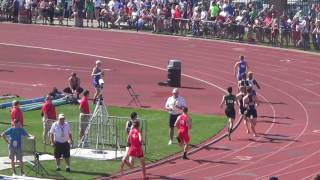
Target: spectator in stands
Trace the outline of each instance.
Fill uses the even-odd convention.
[[[70,172],[70,146],[72,146],[72,141],[73,143],[71,131],[68,123],[66,121],[65,123],[65,118],[64,114],[59,114],[58,119],[52,126],[50,130],[51,144],[54,148],[54,156],[56,160],[56,171],[60,171],[60,159],[62,155],[65,160],[67,165],[66,166],[66,172]]]
[[[91,22],[91,27],[93,27],[94,11],[94,5],[93,0],[86,0],[85,9],[86,13],[87,27],[89,27],[89,19]]]
[[[47,12],[49,19],[49,24],[52,25],[54,24],[54,4],[53,0],[49,0],[47,11]]]
[[[19,101],[15,100],[12,102],[11,117],[11,127],[14,127],[14,123],[15,121],[19,121],[21,128],[25,127],[24,126],[24,119],[23,114],[20,108],[20,104]]]
[[[15,23],[19,22],[18,21],[19,6],[19,1],[17,0],[13,0],[12,6],[8,8],[11,9],[12,9],[13,21]]]
[[[63,25],[63,19],[64,5],[63,6],[62,2],[58,2],[55,8],[55,12],[59,22],[59,25]]]
[[[200,27],[201,15],[201,9],[199,7],[195,7],[194,10],[192,18],[192,35],[195,37],[199,36]]]
[[[179,24],[181,20],[182,15],[181,12],[179,5],[175,5],[174,10],[173,8],[172,19],[173,30],[177,35],[179,31]]]
[[[99,27],[104,28],[108,28],[108,24],[110,19],[111,13],[110,8],[109,10],[109,6],[107,6],[104,4],[102,4],[102,8],[100,12],[99,18],[100,20],[103,24],[103,26],[101,23],[101,27],[99,24]]]
[[[283,12],[283,14],[280,18],[280,24],[279,22],[280,30],[280,46],[283,47],[284,43],[284,39],[286,43],[286,47],[288,47],[289,43],[289,34],[290,28],[288,23],[288,19],[286,15]]]
[[[220,10],[218,6],[215,1],[213,1],[211,2],[210,11],[210,16],[212,21],[214,21],[218,15]]]
[[[291,25],[292,41],[295,47],[297,47],[298,43],[300,39],[300,32],[299,23],[299,19],[296,17],[294,17]]]
[[[32,137],[31,135],[27,134],[27,133],[21,126],[20,121],[16,120],[13,122],[14,126],[9,128],[1,134],[1,136],[6,142],[9,146],[9,158],[11,161],[11,165],[13,173],[13,177],[14,176],[18,173],[16,173],[15,164],[15,156],[17,161],[18,159],[19,161],[20,168],[21,174],[21,176],[26,176],[24,175],[23,166],[23,155],[21,143],[21,137],[23,136],[27,136]],[[8,136],[9,138],[9,139],[7,138]]]
[[[274,46],[276,46],[278,43],[279,29],[278,20],[275,15],[275,13],[272,13],[271,18],[271,41]]]
[[[298,41],[298,46],[303,48],[305,51],[308,47],[309,49],[309,36],[310,22],[308,18],[309,17],[304,17],[304,19],[302,21],[299,25],[299,27],[301,31],[301,37],[299,43]]]
[[[95,17],[98,22],[98,26],[100,29],[101,26],[100,21],[100,17],[99,19],[100,15],[101,8],[102,2],[102,0],[95,0],[94,2],[94,6],[95,10],[94,8]]]
[[[320,21],[318,21],[315,28],[314,28],[313,32],[312,32],[315,38],[316,43],[316,47],[314,48],[319,49],[320,49]]]
[[[69,86],[70,87],[65,88],[64,91],[65,93],[74,95],[77,99],[79,99],[79,95],[83,92],[83,88],[80,85],[80,78],[76,76],[76,73],[74,72],[72,72],[71,75],[68,80]]]
[[[50,130],[52,125],[56,120],[56,111],[55,107],[52,103],[52,98],[48,95],[45,100],[44,105],[43,103],[41,111],[43,126],[43,143],[46,144],[50,142],[49,135],[49,130]]]

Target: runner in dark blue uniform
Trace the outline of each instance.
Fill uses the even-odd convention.
[[[247,131],[247,133],[251,132],[249,130],[249,125],[247,121],[248,121],[245,114],[246,108],[244,105],[243,100],[247,93],[246,88],[245,86],[240,86],[240,92],[237,94],[236,98],[238,102],[239,106],[239,110],[240,116],[239,121],[244,120],[244,123],[246,127]]]
[[[237,81],[240,81],[242,78],[242,74],[246,73],[246,72],[249,68],[248,63],[244,60],[244,56],[240,56],[240,61],[235,64],[234,67],[235,75],[237,79]]]
[[[228,94],[223,96],[220,106],[223,107],[224,104],[225,106],[225,113],[228,118],[229,122],[228,133],[228,137],[230,141],[231,139],[231,137],[230,136],[232,131],[234,119],[235,119],[235,112],[234,103],[239,103],[236,100],[236,96],[232,94],[232,87],[229,87],[227,88]]]
[[[254,134],[255,138],[257,135],[255,129],[257,114],[256,106],[258,106],[258,101],[257,97],[252,94],[252,89],[250,86],[247,90],[247,94],[248,93],[244,98],[243,100],[246,108],[247,108],[245,114],[248,119],[249,120],[251,129]]]

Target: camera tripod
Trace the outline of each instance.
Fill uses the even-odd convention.
[[[47,177],[49,174],[41,164],[39,159],[41,154],[37,152],[35,152],[34,155],[34,160],[33,164],[32,162],[28,162],[32,165],[32,167],[28,173],[31,171],[34,171],[34,173],[35,171],[37,178],[39,174],[42,177]]]

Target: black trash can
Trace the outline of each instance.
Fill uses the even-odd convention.
[[[181,61],[179,60],[169,60],[167,68],[168,72],[168,79],[167,81],[169,86],[172,87],[180,87],[181,85]]]

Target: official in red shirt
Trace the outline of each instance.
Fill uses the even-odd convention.
[[[49,131],[50,130],[53,123],[54,122],[55,122],[57,118],[55,106],[52,103],[51,96],[48,95],[43,105],[42,106],[42,112],[43,130],[43,141],[45,144],[49,143],[49,139],[50,140],[48,135]]]
[[[21,128],[23,128],[24,124],[24,120],[22,110],[21,112],[19,105],[20,107],[20,105],[19,101],[14,100],[12,103],[11,116],[11,127],[14,127],[14,121],[17,120],[20,122]]]
[[[89,92],[88,90],[84,90],[82,100],[81,98],[79,107],[80,113],[80,139],[82,138],[84,134],[88,124],[91,116],[90,114],[90,110],[88,100]]]

